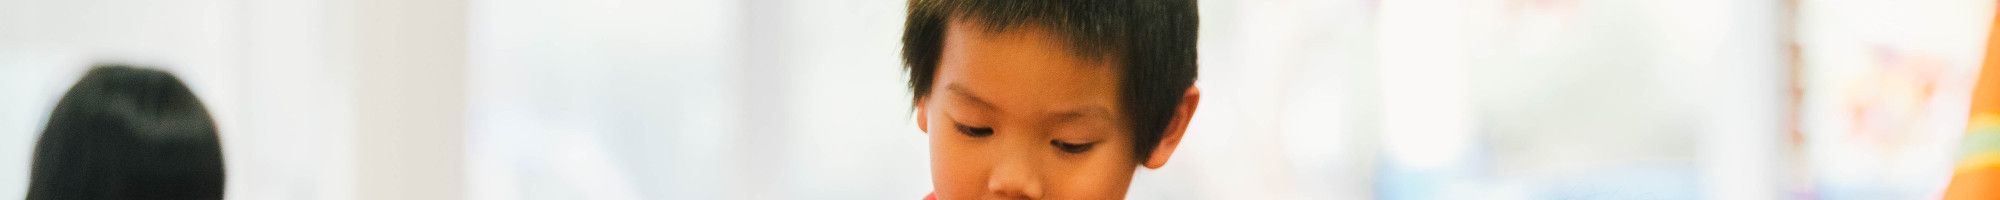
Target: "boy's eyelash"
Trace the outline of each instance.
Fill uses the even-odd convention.
[[[974,137],[983,137],[992,135],[995,131],[991,128],[983,127],[973,127],[962,125],[956,125],[961,133]]]
[[[1089,143],[1075,144],[1067,143],[1057,140],[1051,140],[1049,144],[1064,152],[1074,154],[1082,153],[1090,150],[1093,148],[1095,143]],[[979,138],[990,136],[994,134],[993,128],[987,127],[975,127],[963,125],[955,125],[961,133],[965,134],[972,137]]]
[[[1051,145],[1065,152],[1073,154],[1081,153],[1089,150],[1093,148],[1095,143],[1071,144],[1056,140],[1050,140]]]

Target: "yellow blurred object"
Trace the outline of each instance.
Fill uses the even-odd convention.
[[[2000,105],[2000,70],[1996,70],[1996,57],[2000,57],[2000,35],[1990,30],[1985,60],[1980,70],[1970,107],[1971,116],[1968,120],[1966,132],[1962,140],[1960,153],[1963,157],[1959,161],[1951,181],[1944,194],[1944,199],[2000,199],[2000,118],[1995,105]],[[2000,27],[2000,15],[1996,15],[1995,27]]]

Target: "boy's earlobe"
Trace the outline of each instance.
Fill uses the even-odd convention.
[[[1152,153],[1143,164],[1146,168],[1153,169],[1157,169],[1164,166],[1174,152],[1186,131],[1186,128],[1199,103],[1201,94],[1198,87],[1190,86],[1182,98],[1181,102],[1177,106],[1171,122],[1162,136],[1160,142]]]

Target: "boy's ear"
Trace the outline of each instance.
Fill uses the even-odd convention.
[[[925,99],[920,99],[915,103],[916,111],[916,115],[917,125],[921,132],[928,135],[927,110],[926,106],[927,102],[927,98]]]
[[[1160,142],[1148,158],[1143,164],[1146,168],[1153,169],[1157,169],[1164,166],[1177,147],[1185,132],[1188,124],[1199,103],[1201,95],[1199,88],[1191,85],[1184,94],[1179,105],[1177,105],[1171,121],[1161,138]]]

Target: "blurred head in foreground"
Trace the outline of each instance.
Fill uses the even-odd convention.
[[[222,156],[213,122],[202,104],[187,87],[173,75],[163,71],[114,65],[100,65],[92,69],[66,93],[56,106],[36,146],[31,179],[27,199],[221,199],[223,191],[224,174]]]
[[[919,128],[929,135],[935,198],[953,199],[1122,199],[1138,166],[1157,168],[1163,166],[1176,148],[1201,94],[1195,87],[1197,10],[1192,0],[1103,0],[1081,1],[1030,0],[910,0],[903,41],[903,61],[908,72]]]

